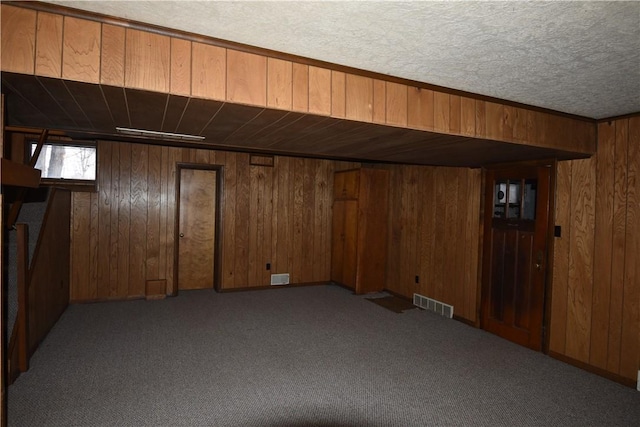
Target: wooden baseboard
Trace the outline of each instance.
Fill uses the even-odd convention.
[[[571,365],[572,365],[584,370],[603,377],[628,387],[635,388],[637,387],[637,382],[633,380],[605,370],[567,356],[550,350],[548,353],[549,356]]]
[[[263,290],[276,289],[297,287],[318,286],[332,284],[332,282],[326,281],[321,282],[309,282],[289,284],[285,285],[269,286],[244,287],[236,288],[224,288],[219,290],[220,293],[237,292],[252,291]]]
[[[453,319],[463,323],[467,325],[475,328],[479,328],[479,323],[454,314],[453,317]]]
[[[144,295],[139,295],[137,296],[132,296],[112,298],[99,298],[87,300],[81,300],[73,299],[69,301],[69,304],[90,304],[97,303],[112,302],[116,302],[136,300],[144,299],[147,297]]]

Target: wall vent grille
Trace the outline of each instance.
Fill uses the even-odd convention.
[[[290,275],[287,273],[283,274],[272,274],[271,277],[271,284],[272,286],[285,285],[289,284]]]
[[[434,312],[448,318],[453,318],[454,307],[436,300],[414,293],[413,300],[413,304],[417,306],[426,310]]]

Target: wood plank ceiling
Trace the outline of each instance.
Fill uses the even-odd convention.
[[[185,141],[157,141],[118,134],[115,127],[135,128],[204,136],[204,141],[189,145],[252,152],[377,162],[468,167],[479,167],[487,164],[549,158],[570,159],[588,157],[584,154],[546,148],[374,124],[301,113],[112,86],[86,83],[46,77],[2,72],[2,90],[6,95],[6,126],[58,129],[77,139],[99,139],[135,141],[185,146]]]

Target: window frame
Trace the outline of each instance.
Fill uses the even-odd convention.
[[[72,140],[48,138],[43,144],[43,149],[45,145],[80,147],[87,147],[95,149],[95,177],[93,180],[56,178],[41,177],[40,184],[44,186],[63,188],[73,191],[88,192],[98,192],[97,186],[99,170],[99,157],[97,141],[91,140]],[[33,147],[38,145],[38,140],[34,138],[27,138],[25,146],[26,158],[31,160]]]

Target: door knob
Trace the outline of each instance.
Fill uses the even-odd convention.
[[[541,250],[537,252],[537,259],[535,265],[536,269],[539,271],[540,271],[542,267],[543,257],[544,257],[543,250],[542,252]]]
[[[184,233],[180,233],[179,236],[179,237],[183,238],[181,237],[184,237]]]

